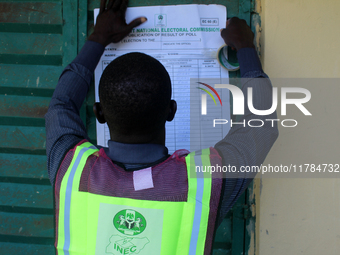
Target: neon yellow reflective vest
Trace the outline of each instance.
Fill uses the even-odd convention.
[[[143,255],[167,255],[204,254],[204,249],[208,223],[212,180],[208,174],[195,172],[195,166],[210,166],[209,149],[189,154],[185,158],[187,167],[188,179],[188,194],[186,202],[155,201],[105,196],[79,191],[79,185],[82,172],[88,157],[99,150],[91,143],[87,142],[77,146],[71,163],[61,182],[60,191],[58,223],[58,241],[56,245],[58,255],[105,255],[109,254],[118,255],[134,254]]]

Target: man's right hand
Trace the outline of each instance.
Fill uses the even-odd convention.
[[[107,4],[107,0],[101,0],[100,9],[96,22],[93,33],[89,36],[88,40],[93,41],[100,43],[104,46],[107,46],[110,42],[116,43],[120,41],[130,33],[133,28],[139,26],[147,20],[145,17],[137,18],[127,24],[125,18],[125,14],[128,4],[128,0],[109,0]]]
[[[237,18],[238,17],[234,17],[230,19],[229,18],[226,24],[226,28],[221,30],[221,35],[227,45],[237,50],[244,48],[250,47],[251,48],[255,48],[253,41],[254,39],[254,34],[251,30],[249,26],[247,24],[245,20]]]

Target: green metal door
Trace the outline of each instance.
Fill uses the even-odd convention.
[[[11,254],[44,255],[55,254],[53,246],[54,240],[54,220],[52,188],[49,182],[46,168],[44,115],[47,110],[49,102],[62,70],[76,55],[86,36],[86,23],[87,5],[86,1],[69,0],[57,1],[0,1],[0,141],[0,254],[4,255]]]
[[[53,191],[49,181],[46,167],[44,115],[47,110],[49,102],[60,75],[64,67],[73,60],[84,43],[87,35],[93,28],[93,9],[99,7],[99,1],[69,0],[31,1],[27,0],[19,1],[0,1],[0,146],[0,255],[22,254],[29,255],[48,255],[56,254],[53,247],[54,241],[54,226]],[[246,212],[249,204],[248,194],[244,194],[229,213],[217,232],[214,245],[214,255],[223,254],[243,254],[248,250],[249,240],[246,230],[248,220]],[[209,4],[216,3],[226,5],[228,9],[228,17],[237,16],[245,19],[250,24],[252,6],[250,0],[191,1],[179,0],[168,1],[154,0],[147,1],[135,0],[130,2],[130,6],[140,6],[170,4],[187,4],[194,3]],[[92,111],[92,105],[94,101],[94,92],[92,89],[81,112],[82,118],[86,124],[90,138],[96,142],[95,121]]]

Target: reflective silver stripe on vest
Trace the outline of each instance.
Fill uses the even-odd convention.
[[[200,227],[201,218],[202,210],[202,204],[204,184],[204,173],[199,171],[196,173],[197,185],[196,196],[195,211],[193,225],[190,244],[189,253],[189,255],[196,255],[196,253],[198,238]],[[202,150],[195,152],[194,160],[195,162],[195,166],[202,166],[202,158],[201,160]]]
[[[66,192],[65,198],[64,219],[64,232],[65,240],[63,250],[65,255],[69,255],[70,241],[70,214],[71,198],[73,182],[74,176],[78,167],[82,157],[85,152],[90,149],[98,149],[94,146],[90,146],[92,147],[85,147],[80,150],[78,155],[74,163],[67,181]]]

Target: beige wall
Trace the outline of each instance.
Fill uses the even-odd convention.
[[[317,255],[324,254],[331,255],[340,254],[340,179],[291,178],[287,179],[274,178],[270,179],[257,180],[258,187],[257,194],[256,249],[259,255],[291,255],[300,254]],[[261,43],[262,47],[261,58],[266,73],[272,78],[340,78],[340,0],[262,0],[262,28]],[[274,165],[279,162],[326,163],[340,163],[340,113],[340,99],[340,82],[338,87],[334,86],[331,90],[324,88],[321,84],[308,87],[312,94],[312,98],[309,107],[313,115],[309,120],[302,119],[300,128],[293,130],[280,127],[280,136],[267,158],[265,163]]]

